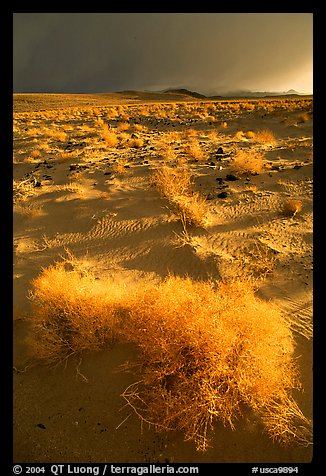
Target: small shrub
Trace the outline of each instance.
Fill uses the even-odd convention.
[[[198,192],[192,192],[192,188],[191,177],[186,167],[171,167],[164,165],[155,171],[151,178],[152,182],[158,189],[171,203],[176,209],[185,227],[185,223],[193,224],[197,226],[206,226],[208,219],[208,211],[206,201]]]
[[[117,127],[119,131],[123,132],[124,131],[128,130],[130,128],[130,124],[127,122],[120,122]]]
[[[123,158],[121,158],[117,160],[112,169],[113,169],[114,172],[119,173],[124,173],[127,171],[128,167],[126,167],[128,164],[128,160]]]
[[[295,216],[297,213],[301,212],[302,208],[302,201],[297,199],[287,199],[283,204],[282,210],[284,214],[289,215]]]
[[[57,158],[58,163],[67,162],[65,161],[73,160],[79,157],[79,155],[78,151],[74,150],[66,152],[64,152],[60,153],[57,157]]]
[[[269,130],[262,130],[258,132],[257,131],[255,138],[257,142],[268,145],[274,145],[276,142],[276,138],[273,132]]]
[[[104,140],[106,145],[109,147],[116,147],[119,142],[118,138],[115,132],[109,130],[107,124],[105,124],[102,129],[101,135]]]
[[[133,125],[133,130],[136,132],[145,132],[149,129],[144,125],[142,125],[137,123],[136,123],[134,124]]]
[[[256,133],[252,131],[248,131],[244,133],[245,137],[248,139],[255,139],[256,137]]]
[[[244,139],[245,137],[244,133],[241,129],[239,132],[238,130],[235,134],[235,139],[239,140],[240,141]]]
[[[302,112],[304,113],[299,114],[297,118],[297,122],[298,124],[302,124],[308,122],[310,118],[309,114],[306,112]]]
[[[244,174],[248,173],[253,174],[258,174],[262,171],[263,167],[263,157],[260,153],[252,151],[240,150],[235,156],[232,163],[232,169],[236,172],[240,174]]]
[[[190,159],[199,161],[203,161],[207,159],[207,156],[202,149],[198,141],[194,139],[189,142],[189,144],[184,147],[184,151],[188,156]]]
[[[157,150],[160,157],[166,161],[170,161],[175,160],[176,156],[175,150],[174,149],[172,145],[168,142],[164,140],[160,140],[158,144],[157,145]]]
[[[141,148],[144,144],[144,140],[140,138],[132,138],[130,142],[130,147],[137,148]]]
[[[13,211],[21,215],[31,217],[40,217],[46,215],[46,214],[41,206],[39,206],[34,203],[31,203],[27,204],[22,204],[14,205]]]
[[[59,142],[64,142],[66,141],[68,136],[66,132],[62,131],[55,130],[51,130],[48,132],[48,136],[52,139]]]
[[[197,133],[198,132],[194,129],[192,128],[188,128],[183,131],[182,136],[186,139],[192,138],[196,137]]]

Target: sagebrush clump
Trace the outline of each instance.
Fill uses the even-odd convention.
[[[32,307],[32,316],[31,320],[33,331],[33,335],[30,340],[33,353],[39,358],[52,362],[62,361],[70,355],[78,353],[84,350],[98,350],[114,341],[116,334],[115,330],[118,322],[119,305],[123,292],[122,288],[111,281],[104,282],[96,279],[92,274],[78,268],[75,261],[63,261],[47,268],[36,278],[32,282],[32,289],[30,296]]]
[[[33,312],[31,318],[33,333],[30,342],[35,356],[49,362],[57,362],[86,350],[100,350],[118,340],[134,344],[138,350],[138,359],[128,367],[134,371],[137,381],[126,389],[122,396],[141,419],[161,430],[182,430],[186,439],[194,442],[198,450],[206,450],[217,420],[234,430],[237,417],[241,416],[244,408],[249,407],[264,424],[267,432],[272,438],[285,444],[295,440],[307,444],[310,423],[303,415],[292,396],[292,390],[300,387],[294,352],[294,341],[290,326],[278,309],[257,298],[249,281],[244,279],[237,282],[197,282],[190,279],[170,276],[160,283],[140,283],[125,287],[112,279],[98,280],[71,260],[56,264],[44,270],[33,282],[32,298]]]
[[[251,150],[239,150],[234,157],[233,161],[231,165],[232,169],[236,172],[242,174],[248,174],[246,173],[254,174],[258,174],[262,172],[263,166],[263,156],[261,153]]]
[[[285,215],[289,215],[294,216],[298,213],[302,211],[302,209],[303,205],[301,200],[297,199],[292,199],[292,198],[284,201],[282,208],[282,210]]]
[[[135,365],[135,369],[139,369],[137,381],[124,392],[123,396],[143,421],[153,424],[158,429],[180,430],[184,432],[186,440],[194,441],[198,450],[206,450],[214,424],[218,420],[233,429],[237,418],[245,406],[250,407],[263,422],[268,433],[272,438],[286,444],[294,438],[306,442],[309,434],[309,421],[305,418],[292,397],[292,389],[300,387],[297,370],[293,356],[294,344],[291,330],[279,311],[271,305],[256,298],[249,282],[245,280],[228,284],[199,282],[170,276],[158,287],[146,290],[131,302],[129,314],[122,328],[126,340],[134,342],[140,350],[139,360]],[[299,419],[301,427],[296,427]]]
[[[179,215],[184,226],[188,223],[197,226],[205,227],[208,223],[209,219],[208,207],[205,198],[198,192],[193,192],[192,187],[191,176],[188,169],[182,166],[178,167],[172,167],[165,164],[159,168],[152,174],[151,181],[157,188],[162,195],[167,198],[174,207],[176,211]]]

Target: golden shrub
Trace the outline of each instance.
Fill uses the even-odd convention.
[[[231,165],[232,169],[236,172],[242,174],[250,173],[253,174],[258,174],[262,171],[263,167],[263,155],[255,151],[249,150],[239,150],[236,154]]]
[[[188,278],[169,277],[158,287],[146,289],[131,300],[129,314],[121,330],[126,340],[134,342],[141,351],[133,369],[140,369],[137,374],[138,381],[125,390],[123,397],[143,421],[153,424],[158,430],[182,430],[186,440],[194,441],[198,450],[206,450],[214,423],[217,419],[234,430],[236,417],[240,416],[243,405],[248,406],[262,419],[268,433],[277,440],[286,444],[294,438],[305,442],[309,433],[309,423],[297,406],[291,394],[293,388],[299,387],[298,374],[293,356],[294,346],[293,338],[288,324],[277,309],[256,298],[248,281],[214,285],[206,282],[195,282]],[[298,420],[303,425],[301,429],[297,426]]]
[[[234,429],[237,417],[241,416],[243,408],[248,407],[259,417],[272,438],[284,444],[294,440],[306,445],[309,440],[310,422],[302,413],[292,396],[292,390],[300,387],[294,352],[294,342],[290,325],[278,309],[256,297],[250,281],[246,280],[225,283],[197,282],[190,279],[170,276],[160,283],[138,283],[128,288],[111,280],[97,280],[74,260],[68,260],[45,269],[33,282],[31,323],[33,332],[30,342],[35,356],[50,362],[57,362],[73,354],[87,350],[99,350],[118,339],[134,344],[138,350],[138,358],[128,366],[137,374],[137,381],[123,392],[123,397],[140,418],[160,430],[181,430],[187,439],[194,442],[198,450],[206,450],[216,420]]]

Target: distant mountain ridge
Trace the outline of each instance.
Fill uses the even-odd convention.
[[[117,94],[125,96],[131,100],[153,100],[160,97],[160,100],[180,100],[184,101],[190,98],[201,100],[217,100],[230,98],[234,99],[241,98],[257,98],[280,97],[297,97],[312,96],[312,94],[301,93],[293,89],[287,91],[281,92],[258,91],[242,90],[233,90],[220,92],[218,91],[211,90],[206,94],[191,90],[185,87],[178,87],[176,88],[167,88],[159,90],[128,90],[116,91]]]
[[[183,95],[189,96],[200,99],[216,99],[228,97],[254,97],[252,98],[259,97],[288,96],[296,97],[297,96],[306,96],[311,94],[301,93],[293,89],[287,91],[279,92],[261,91],[239,90],[232,90],[225,92],[211,92],[208,94],[204,94],[193,91],[186,88],[179,88],[168,88],[163,90],[157,91],[158,93],[171,94]]]
[[[281,96],[300,96],[305,95],[304,93],[300,93],[294,89],[290,89],[290,90],[282,92],[259,91],[241,90],[230,91],[223,93],[219,93],[219,96],[228,97],[260,97]]]
[[[199,99],[203,98],[204,99],[208,97],[208,96],[202,94],[195,91],[191,91],[185,88],[179,88],[175,89],[173,88],[169,88],[162,91],[164,94],[178,94],[191,96]]]

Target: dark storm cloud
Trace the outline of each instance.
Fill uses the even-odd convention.
[[[276,88],[301,75],[308,84],[312,75],[312,14],[248,14],[210,14],[191,13],[187,14],[143,13],[100,14],[80,13],[14,14],[14,91],[29,92],[93,92],[129,89],[158,89],[168,87],[185,86],[205,92],[220,88]]]

